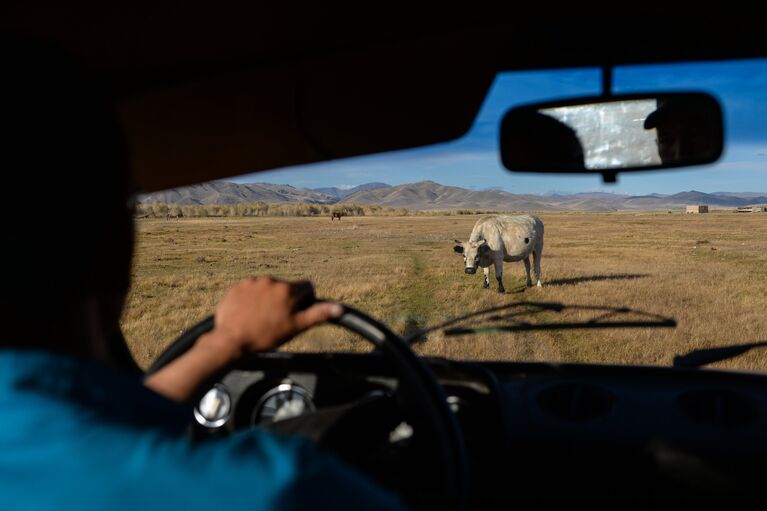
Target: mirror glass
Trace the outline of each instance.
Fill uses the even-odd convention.
[[[557,172],[595,172],[637,170],[695,165],[713,162],[721,156],[723,135],[721,110],[717,101],[709,95],[697,93],[627,97],[589,98],[561,103],[529,105],[513,109],[504,116],[501,128],[501,154],[504,167],[514,171]]]

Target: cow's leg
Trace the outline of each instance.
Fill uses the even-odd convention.
[[[502,279],[503,267],[503,260],[496,260],[494,264],[495,268],[495,274],[498,284],[498,292],[503,293],[505,292],[505,288],[504,288]]]
[[[490,285],[489,278],[489,266],[483,268],[484,274],[484,279],[483,288],[487,289]]]
[[[542,287],[540,262],[541,258],[542,248],[539,248],[539,250],[533,252],[534,270],[536,275],[537,281],[537,287]]]
[[[531,268],[529,256],[523,260],[526,274],[526,284],[527,288],[532,286],[531,273]]]

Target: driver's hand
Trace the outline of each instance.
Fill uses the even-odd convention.
[[[316,303],[312,284],[307,281],[287,282],[268,277],[260,277],[243,281],[233,286],[216,307],[214,333],[244,352],[272,350],[299,333],[315,325],[340,316],[344,310],[340,304],[328,302]]]
[[[215,325],[212,331],[200,337],[191,349],[145,380],[145,384],[157,392],[177,401],[194,402],[209,388],[211,380],[242,356],[250,352],[274,349],[302,331],[342,314],[343,309],[340,304],[328,302],[316,303],[312,285],[307,281],[287,282],[267,277],[261,277],[243,281],[233,286],[219,303],[215,315]]]

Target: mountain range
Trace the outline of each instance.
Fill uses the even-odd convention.
[[[731,208],[755,204],[767,204],[767,193],[751,192],[723,192],[707,193],[693,190],[669,195],[656,193],[638,196],[602,192],[566,193],[558,192],[544,195],[528,194],[514,194],[498,189],[474,190],[427,181],[391,186],[384,183],[369,183],[354,187],[297,188],[287,184],[281,185],[265,183],[240,184],[223,181],[216,181],[183,188],[153,193],[139,198],[142,203],[162,202],[182,205],[197,204],[229,204],[263,202],[276,204],[297,203],[330,204],[373,204],[381,206],[419,210],[476,209],[512,211],[602,211],[678,209],[690,204],[704,204],[713,207]]]
[[[311,190],[328,195],[339,201],[350,195],[351,195],[357,192],[379,188],[387,188],[391,186],[384,183],[374,182],[372,183],[368,183],[353,187],[346,187],[342,188],[336,187],[315,188]]]

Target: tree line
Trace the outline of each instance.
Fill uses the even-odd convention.
[[[456,215],[489,214],[498,212],[472,209],[456,209],[440,211],[420,211],[403,208],[392,208],[375,205],[336,204],[332,205],[318,204],[270,204],[258,202],[254,203],[224,204],[205,204],[185,205],[161,203],[141,203],[136,206],[135,216],[141,218],[172,218],[227,217],[307,217],[330,216],[334,213],[340,213],[344,216],[391,216]]]

